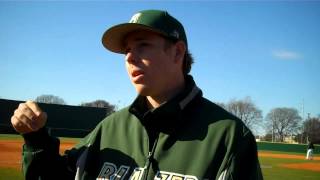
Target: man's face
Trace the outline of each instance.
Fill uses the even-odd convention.
[[[176,52],[175,44],[167,47],[165,45],[166,40],[162,37],[155,33],[150,32],[146,31],[137,31],[129,34],[126,39],[125,43],[126,53],[125,60],[126,58],[126,65],[127,71],[132,82],[138,94],[145,96],[161,96],[169,92],[166,91],[170,91],[170,88],[174,87],[176,82],[177,73],[182,73],[181,67],[181,63],[176,60],[175,50]]]

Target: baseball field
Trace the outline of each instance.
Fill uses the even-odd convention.
[[[262,170],[263,174],[265,180],[282,180],[286,179],[293,180],[320,180],[320,155],[316,154],[314,160],[305,160],[305,154],[301,153],[294,153],[275,151],[259,151],[259,157]],[[0,180],[21,180],[23,179],[21,167],[21,149],[23,142],[20,136],[12,135],[8,135],[0,134]],[[79,139],[67,138],[61,138],[61,154],[64,150],[73,146]]]

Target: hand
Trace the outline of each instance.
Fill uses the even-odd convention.
[[[35,102],[31,101],[27,101],[24,103],[20,103],[18,108],[15,110],[14,114],[11,118],[11,123],[15,130],[19,133],[24,134],[37,131],[42,128],[46,124],[47,118],[47,114],[41,110],[37,104]]]

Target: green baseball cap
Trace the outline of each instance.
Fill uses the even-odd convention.
[[[145,30],[150,31],[161,34],[165,37],[176,40],[180,40],[184,41],[187,47],[187,38],[182,24],[178,20],[171,16],[168,12],[159,10],[143,10],[133,15],[129,22],[113,26],[107,30],[103,35],[102,39],[102,43],[106,49],[116,53],[125,53],[124,44],[124,40],[127,34],[134,31]]]

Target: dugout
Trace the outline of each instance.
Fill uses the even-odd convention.
[[[43,111],[47,112],[48,118],[46,126],[51,134],[51,135],[61,137],[83,137],[87,134],[102,120],[107,116],[108,112],[106,108],[85,107],[81,106],[60,105],[52,104],[38,103],[40,107]],[[11,125],[11,116],[13,115],[14,111],[22,101],[17,101],[4,99],[0,99],[0,134],[17,134]]]

